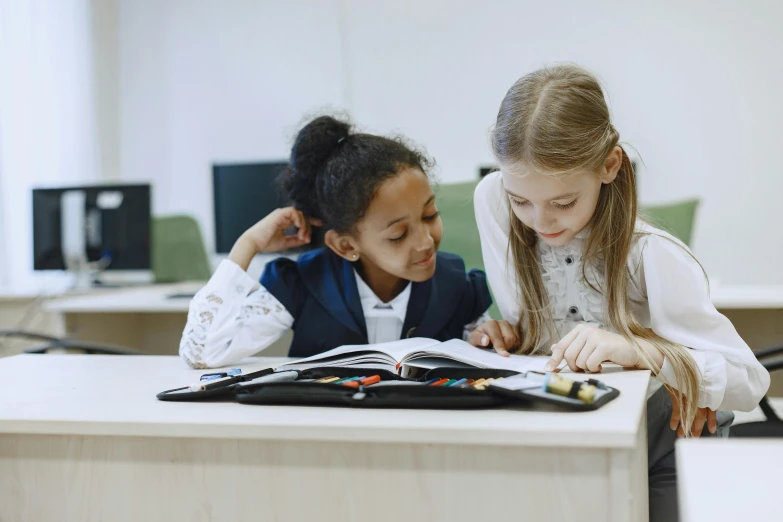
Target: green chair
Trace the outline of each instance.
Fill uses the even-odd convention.
[[[463,259],[467,269],[476,268],[483,269],[484,265],[482,256],[480,240],[475,219],[473,200],[473,193],[478,183],[472,182],[455,184],[446,184],[435,187],[436,201],[444,226],[444,233],[439,249],[460,255]]]
[[[476,223],[473,202],[473,193],[479,181],[454,184],[444,184],[435,187],[437,206],[443,222],[444,232],[440,246],[440,250],[460,255],[464,261],[467,269],[477,268],[484,270],[480,239]],[[497,307],[494,303],[489,311],[491,316],[496,319],[502,318]]]
[[[699,204],[699,199],[694,199],[681,202],[663,205],[642,207],[641,212],[642,216],[651,224],[668,232],[682,241],[689,246],[691,245],[692,236],[696,212]]]
[[[208,256],[199,225],[193,217],[185,215],[172,215],[153,218],[151,242],[152,250],[152,271],[156,283],[167,283],[187,281],[207,281],[212,273]]]

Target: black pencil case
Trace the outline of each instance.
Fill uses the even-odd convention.
[[[441,367],[430,370],[417,380],[404,379],[387,370],[350,367],[334,367],[330,366],[274,373],[270,370],[263,370],[205,385],[204,391],[191,391],[187,386],[158,393],[157,398],[164,401],[234,401],[245,404],[279,405],[333,406],[372,408],[445,409],[466,409],[487,408],[506,404],[540,402],[556,405],[562,408],[581,411],[599,408],[619,395],[617,390],[604,386],[594,403],[587,404],[582,401],[538,390],[513,390],[491,385],[482,391],[471,387],[429,386],[424,384],[438,378],[458,379],[509,379],[524,376],[515,371],[491,369]],[[377,375],[382,379],[378,383],[365,386],[351,387],[314,381],[328,377],[350,378],[358,375]],[[285,376],[285,381],[269,382]]]
[[[486,408],[509,402],[507,397],[471,388],[428,386],[424,383],[438,377],[455,379],[468,378],[496,378],[514,375],[518,372],[502,370],[440,368],[427,372],[420,380],[406,380],[388,372],[382,374],[380,370],[328,367],[320,367],[301,372],[301,379],[319,379],[327,377],[349,377],[358,375],[381,375],[381,381],[376,384],[352,388],[339,384],[327,384],[300,380],[281,383],[262,383],[244,386],[236,391],[236,401],[245,404],[335,406],[374,408],[446,409],[465,409]]]

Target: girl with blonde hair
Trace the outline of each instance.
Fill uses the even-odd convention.
[[[674,444],[677,429],[681,436],[700,436],[706,422],[710,434],[731,423],[732,410],[751,411],[769,388],[769,375],[731,324],[711,303],[707,281],[702,267],[683,243],[639,218],[635,174],[612,121],[602,88],[594,76],[575,65],[557,65],[528,74],[517,81],[503,98],[492,134],[492,146],[501,170],[486,177],[475,190],[475,206],[487,276],[504,319],[515,325],[520,342],[516,354],[551,354],[550,369],[564,361],[572,371],[600,372],[604,362],[651,370],[654,376],[648,395],[648,451],[651,520],[677,520]]]

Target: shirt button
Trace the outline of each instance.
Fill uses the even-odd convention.
[[[569,307],[569,311],[570,315],[576,315],[580,312],[579,311],[578,307],[574,306]]]
[[[567,256],[565,260],[566,264],[569,265],[573,264],[574,260],[572,256]]]

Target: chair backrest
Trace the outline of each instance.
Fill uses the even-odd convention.
[[[662,229],[670,233],[682,241],[689,246],[691,245],[692,236],[696,212],[699,204],[698,198],[686,201],[663,205],[649,206],[641,208],[641,213],[652,225]]]
[[[473,201],[473,193],[479,181],[454,184],[443,184],[435,187],[437,206],[443,222],[444,233],[440,246],[440,250],[457,254],[463,258],[467,270],[474,268],[484,270],[480,239],[476,222]],[[500,319],[500,313],[494,303],[490,309],[490,314],[493,318]]]
[[[435,189],[437,206],[443,222],[444,232],[440,246],[441,250],[450,252],[460,255],[463,259],[468,270],[474,268],[483,269],[484,266],[478,229],[476,223],[473,202],[473,193],[477,184],[473,182],[437,185]]]
[[[211,267],[199,225],[193,217],[185,215],[172,215],[168,216],[154,217],[152,224],[152,270],[156,282],[161,283],[187,281],[207,281],[211,275]]]

